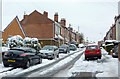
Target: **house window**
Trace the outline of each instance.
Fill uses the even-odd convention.
[[[59,36],[60,32],[60,27],[57,25],[55,25],[55,34],[58,34]]]

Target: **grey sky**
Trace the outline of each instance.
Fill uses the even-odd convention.
[[[85,40],[87,36],[90,41],[97,41],[103,39],[103,38],[108,30],[109,30],[110,26],[114,23],[114,16],[117,15],[118,5],[118,0],[98,0],[35,0],[3,0],[3,23],[2,30],[12,21],[15,16],[18,16],[20,20],[23,18],[24,12],[27,14],[30,14],[32,11],[37,10],[41,13],[43,13],[43,11],[47,11],[48,13],[48,17],[51,19],[55,18],[54,17],[54,13],[57,12],[58,12],[59,16],[59,22],[61,18],[65,18],[67,23],[67,28],[70,23],[74,29],[75,30],[77,31],[79,25],[79,32],[84,34],[85,38]]]

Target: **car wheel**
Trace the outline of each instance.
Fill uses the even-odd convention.
[[[4,67],[9,67],[9,65],[8,64],[4,64]]]
[[[42,58],[40,58],[38,63],[36,64],[41,64],[42,62]]]
[[[59,54],[58,53],[57,58],[59,58]]]
[[[69,51],[66,51],[66,55],[68,52]]]
[[[53,60],[55,58],[50,58],[48,59]]]
[[[101,56],[99,56],[99,59],[101,59]]]
[[[87,60],[87,57],[85,55],[85,60]]]
[[[30,67],[30,63],[29,59],[26,63],[26,66],[25,64],[24,69],[25,69]]]

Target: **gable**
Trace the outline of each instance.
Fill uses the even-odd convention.
[[[15,35],[19,35],[24,38],[26,36],[19,21],[18,17],[16,16],[11,23],[7,26],[2,34],[2,37],[4,41],[7,41],[7,39],[9,36],[10,35],[14,36]]]
[[[53,21],[47,17],[35,10],[35,11],[30,14],[31,15],[26,15],[26,16],[21,22],[22,25],[31,24],[48,24],[53,23]]]

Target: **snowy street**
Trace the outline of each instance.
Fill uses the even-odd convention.
[[[112,56],[106,54],[108,53],[103,49],[102,50],[102,58],[98,60],[94,60],[86,61],[84,57],[84,53],[78,61],[76,61],[76,63],[74,65],[70,66],[67,68],[63,70],[62,70],[58,73],[53,76],[55,77],[59,77],[63,76],[65,77],[69,77],[73,76],[74,77],[78,72],[80,75],[80,71],[81,73],[86,72],[92,72],[93,77],[118,77],[118,59],[116,58],[112,58]]]
[[[12,70],[11,71],[3,72],[3,71],[5,71],[13,68],[12,67],[8,67],[7,68],[3,66],[3,64],[0,65],[0,71],[2,72],[0,73],[0,77],[9,76],[14,74],[15,75],[15,74],[18,75],[18,74],[22,74],[33,71],[41,67],[44,67],[45,65],[48,65],[60,60],[59,59],[62,59],[70,55],[74,54],[74,52],[77,52],[78,50],[77,51],[71,51],[70,53],[67,54],[63,54],[61,53],[59,59],[49,60],[48,59],[43,59],[41,64],[35,65],[30,67],[30,68],[27,69],[22,69],[22,68],[16,68]],[[72,57],[71,60],[74,58],[74,55],[70,57]],[[70,58],[67,58],[70,59]],[[76,55],[75,56],[76,57]],[[3,73],[2,73],[3,72]]]
[[[108,53],[103,49],[102,50],[102,58],[97,60],[88,60],[90,61],[85,60],[84,56],[84,52],[83,54],[81,53],[85,50],[83,50],[79,52],[75,53],[72,51],[70,54],[73,53],[75,54],[73,54],[58,62],[54,64],[49,67],[44,69],[44,68],[40,70],[33,73],[30,73],[27,77],[46,77],[44,76],[49,77],[49,76],[52,77],[73,77],[77,75],[78,74],[85,72],[90,72],[92,73],[92,77],[118,77],[118,59],[116,58],[112,58],[112,56],[106,54]],[[17,75],[22,73],[23,74],[26,72],[34,71],[33,70],[43,66],[43,67],[48,64],[55,62],[55,61],[59,59],[51,60],[43,59],[43,60],[42,64],[35,65],[30,67],[31,68],[25,69],[19,68],[11,70],[13,71],[3,72],[5,73],[0,73],[0,77],[9,76],[14,74],[14,75],[16,74]],[[0,65],[0,70],[3,71],[7,70],[8,69],[12,68],[13,67],[9,67],[7,68],[3,67],[3,65]],[[60,54],[60,58],[62,58],[68,55],[66,54]],[[24,76],[26,77],[26,75]]]

